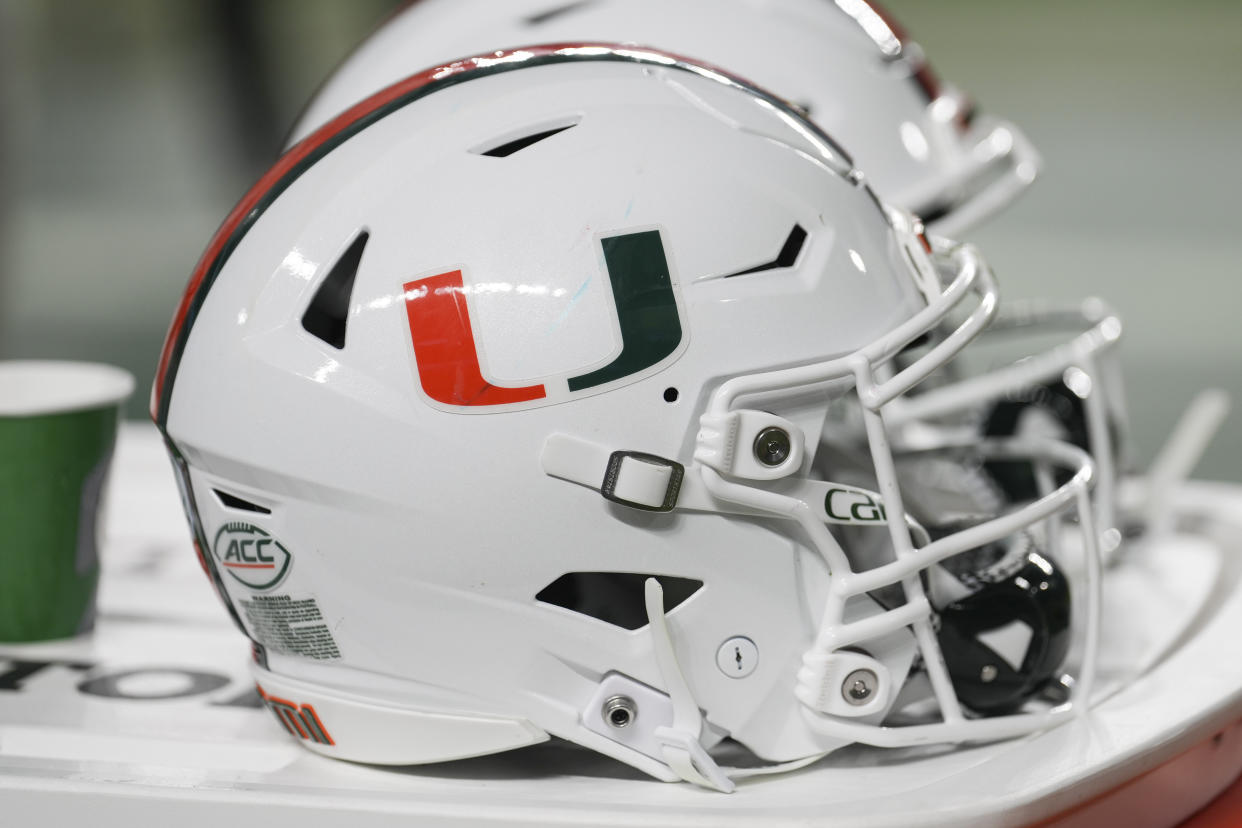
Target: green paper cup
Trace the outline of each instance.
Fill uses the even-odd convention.
[[[72,637],[89,631],[93,625],[97,581],[101,507],[116,438],[120,407],[134,389],[134,377],[121,369],[101,364],[47,361],[0,361],[0,642],[27,642]]]

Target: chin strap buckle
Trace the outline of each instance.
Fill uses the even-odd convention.
[[[660,726],[653,733],[662,746],[665,761],[674,772],[684,780],[702,787],[726,793],[732,793],[735,789],[736,785],[715,762],[702,746],[697,737],[675,727]]]
[[[669,512],[678,506],[685,477],[685,467],[676,461],[645,452],[622,450],[614,451],[600,444],[557,433],[549,436],[545,441],[541,458],[541,466],[546,474],[576,483],[598,491],[607,500],[644,511]]]
[[[677,502],[685,471],[681,463],[651,454],[633,451],[613,451],[608,459],[604,479],[600,486],[600,493],[605,499],[641,510],[660,512],[672,511]]]

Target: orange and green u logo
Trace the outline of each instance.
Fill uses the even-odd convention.
[[[569,393],[583,391],[643,372],[677,351],[683,333],[670,272],[658,229],[604,237],[601,242],[622,338],[621,352],[607,365],[567,380]],[[447,405],[469,407],[502,405],[542,400],[549,395],[544,384],[513,387],[495,385],[483,377],[466,300],[462,271],[454,270],[404,284],[406,307],[421,386],[429,398]]]

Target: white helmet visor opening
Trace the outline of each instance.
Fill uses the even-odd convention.
[[[729,379],[712,395],[704,419],[707,434],[731,414],[746,415],[740,399],[853,379],[876,484],[874,501],[886,511],[891,561],[859,571],[826,526],[834,521],[823,504],[811,501],[836,484],[819,481],[777,491],[752,483],[772,477],[749,473],[746,467],[711,462],[721,454],[705,449],[701,434],[698,475],[711,497],[746,508],[795,520],[832,574],[814,645],[805,653],[795,692],[803,704],[807,726],[823,735],[880,746],[894,746],[1002,738],[1049,726],[1086,699],[1092,685],[1099,611],[1099,554],[1090,491],[1095,467],[1085,451],[1058,441],[1011,438],[971,443],[972,450],[994,460],[1021,460],[1032,464],[1041,489],[1033,500],[1007,512],[932,539],[897,517],[908,515],[887,420],[888,409],[922,381],[937,372],[988,325],[997,310],[996,281],[973,247],[940,245],[936,253],[941,265],[952,267],[956,276],[924,309],[883,336],[847,356],[821,363]],[[1067,513],[1075,519],[1074,530],[1081,533],[1086,585],[1080,632],[1084,663],[1068,702],[1051,707],[1047,704],[1007,705],[1017,711],[976,719],[981,710],[964,708],[937,635],[937,611],[924,586],[923,575],[942,562],[1026,532],[1045,538],[1051,557],[1060,554],[1059,539]],[[883,666],[864,657],[869,642],[905,629],[915,638],[940,721],[898,726],[879,722],[894,702]],[[856,599],[898,584],[904,601],[860,619],[847,608]],[[943,335],[921,357],[897,367],[893,358],[920,336],[939,327]],[[974,300],[962,321],[945,334],[945,318],[969,303]]]

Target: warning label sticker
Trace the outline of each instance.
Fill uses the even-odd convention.
[[[319,660],[332,660],[342,656],[314,598],[294,598],[288,595],[260,596],[238,600],[247,623],[256,639],[271,650],[286,654],[297,655]]]

